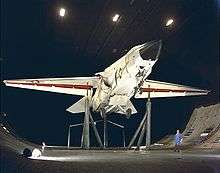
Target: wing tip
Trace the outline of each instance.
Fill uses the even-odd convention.
[[[212,90],[204,90],[204,91],[206,94],[207,95],[212,92],[210,91]]]
[[[6,86],[8,84],[8,80],[4,80],[2,81]]]
[[[15,82],[15,80],[3,80],[3,82],[6,86],[7,85],[11,83]]]
[[[207,95],[212,91],[210,90],[196,90],[198,91],[193,91],[195,92],[195,96],[198,95]]]

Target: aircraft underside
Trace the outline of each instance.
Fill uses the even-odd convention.
[[[67,110],[72,113],[76,113],[85,112],[85,102],[88,97],[89,104],[93,111],[98,111],[103,110],[107,113],[113,113],[113,112],[126,115],[135,114],[137,111],[130,100],[131,97],[138,98],[148,98],[150,93],[150,98],[171,97],[201,95],[206,95],[209,91],[176,84],[162,82],[158,81],[148,80],[146,79],[150,74],[155,63],[158,61],[162,43],[159,41],[153,41],[133,47],[130,51],[102,72],[97,73],[95,77],[81,77],[59,78],[26,79],[10,80],[5,80],[4,82],[7,86],[30,89],[44,91],[83,96],[79,101],[70,106]]]

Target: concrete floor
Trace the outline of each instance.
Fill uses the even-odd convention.
[[[111,173],[120,172],[127,173],[142,172],[146,173],[150,172],[154,173],[167,172],[171,173],[175,172],[182,173],[187,173],[191,172],[200,173],[220,173],[220,151],[202,150],[196,150],[198,151],[188,150],[182,151],[181,153],[177,153],[168,150],[164,151],[160,150],[154,151],[136,151],[128,150],[130,151],[116,150],[69,150],[49,149],[44,152],[42,156],[36,159],[29,159],[22,156],[4,148],[1,148],[1,173],[16,172],[35,172],[33,173],[42,172],[84,172],[93,173],[102,172],[106,173],[111,172]]]

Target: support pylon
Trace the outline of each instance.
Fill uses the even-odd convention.
[[[85,103],[85,113],[84,118],[83,131],[82,136],[81,147],[85,149],[89,149],[90,147],[90,140],[89,135],[90,131],[89,126],[89,100],[88,96],[86,96]]]
[[[151,108],[150,93],[148,98],[147,105],[147,111],[148,113],[146,125],[146,149],[150,149],[151,139]]]
[[[108,131],[107,126],[107,116],[105,112],[103,110],[103,114],[104,126],[104,136],[103,134],[104,138],[104,148],[108,147],[108,133],[107,129]]]
[[[89,111],[90,116],[91,124],[93,128],[94,132],[95,135],[98,142],[101,148],[102,147],[103,149],[103,143],[102,142],[99,134],[94,121],[92,116],[90,112]]]
[[[150,149],[151,139],[151,108],[150,93],[150,89],[149,90],[148,95],[148,99],[146,103],[146,111],[144,116],[140,124],[139,125],[139,126],[135,132],[135,133],[132,138],[128,146],[128,149],[130,149],[134,143],[139,133],[140,133],[140,134],[137,144],[137,149],[139,149],[141,144],[143,140],[144,135],[146,132],[146,141],[145,146],[146,144],[146,149]],[[149,89],[151,87],[149,85],[148,87]],[[141,134],[140,132],[141,130]]]

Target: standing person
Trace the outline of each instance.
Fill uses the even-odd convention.
[[[46,145],[45,142],[42,142],[42,153],[43,153]]]
[[[175,135],[175,147],[174,151],[177,152],[175,151],[180,152],[180,146],[182,142],[182,135],[178,129],[177,132]]]

